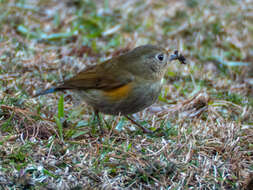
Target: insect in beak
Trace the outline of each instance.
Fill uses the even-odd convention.
[[[180,55],[177,49],[176,51],[175,49],[174,54],[171,55],[169,59],[169,61],[178,60],[180,60],[178,61],[182,64],[186,64],[186,62],[184,61],[186,61],[185,57],[181,54]]]

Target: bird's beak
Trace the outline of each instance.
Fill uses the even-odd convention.
[[[185,57],[181,54],[178,53],[178,50],[176,50],[175,49],[174,54],[170,55],[169,61],[178,60],[180,60],[178,61],[182,64],[186,64],[186,62],[184,61],[186,61]]]
[[[170,55],[169,61],[177,60],[178,58],[179,57],[175,54],[171,54],[173,55]]]

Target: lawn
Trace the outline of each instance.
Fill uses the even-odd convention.
[[[64,190],[99,189],[164,189],[168,190],[189,189],[220,189],[231,190],[244,189],[249,190],[253,188],[253,8],[253,2],[249,0],[238,1],[234,0],[177,0],[132,0],[126,1],[102,0],[0,0],[0,168],[0,189],[55,189]],[[153,134],[146,134],[124,117],[99,114],[105,132],[101,133],[100,129],[94,121],[92,108],[78,99],[72,91],[59,92],[38,97],[32,97],[36,92],[54,85],[58,82],[77,74],[82,69],[128,51],[133,48],[145,44],[158,45],[172,52],[177,49],[187,58],[187,64],[183,65],[176,61],[171,62],[164,81],[164,86],[156,104],[134,115],[135,119],[143,126],[152,130]]]

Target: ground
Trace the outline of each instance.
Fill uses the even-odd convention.
[[[0,0],[0,127],[0,188],[8,189],[147,189],[252,189],[253,185],[253,32],[253,2],[249,0],[238,1],[232,0],[219,0],[210,1],[184,0],[172,1],[152,0],[146,1],[138,0],[122,1],[62,0]],[[172,52],[177,49],[187,58],[187,65],[182,65],[175,61],[171,63],[165,77],[163,89],[156,104],[134,115],[135,119],[155,133],[146,134],[122,116],[100,115],[105,133],[101,133],[100,129],[94,121],[92,109],[83,102],[79,101],[71,91],[38,97],[33,97],[36,91],[47,88],[66,78],[73,76],[88,65],[95,64],[146,43],[158,45]]]

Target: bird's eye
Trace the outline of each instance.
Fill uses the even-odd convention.
[[[156,57],[159,61],[163,61],[164,59],[164,55],[163,54],[158,54]]]

